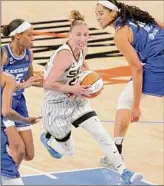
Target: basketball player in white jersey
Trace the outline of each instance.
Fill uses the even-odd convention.
[[[87,95],[88,91],[86,86],[81,86],[77,83],[80,72],[87,66],[84,62],[85,55],[83,51],[87,48],[87,43],[89,36],[89,30],[87,25],[84,21],[84,19],[78,11],[72,11],[71,18],[72,22],[70,30],[68,42],[61,46],[52,56],[45,69],[44,96],[42,111],[43,121],[43,126],[46,132],[41,134],[41,140],[44,145],[52,156],[56,158],[60,158],[64,155],[73,155],[74,151],[74,145],[73,140],[71,134],[71,125],[78,127],[80,126],[89,132],[99,143],[103,149],[105,154],[113,163],[119,172],[121,177],[124,184],[131,184],[137,181],[142,179],[142,175],[138,173],[133,173],[126,168],[111,137],[110,137],[101,124],[97,116],[96,112],[92,109],[83,95]]]

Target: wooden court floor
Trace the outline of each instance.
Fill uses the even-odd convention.
[[[163,147],[164,134],[163,127],[163,107],[164,99],[148,96],[141,102],[142,115],[139,122],[131,125],[124,144],[124,159],[127,166],[133,170],[143,172],[146,180],[154,183],[163,185],[164,183],[163,174],[164,176]],[[40,29],[40,31],[47,32],[68,30],[70,28],[62,25],[68,25],[68,22],[52,23],[51,24],[47,23],[42,24],[43,21],[60,20],[68,19],[68,17],[70,10],[75,9],[79,10],[83,13],[90,28],[99,28],[96,22],[95,13],[94,9],[95,5],[95,1],[79,1],[78,3],[74,1],[2,1],[2,25],[6,24],[13,19],[18,18],[22,18],[34,23],[39,23],[34,25],[34,27]],[[77,129],[73,129],[73,135],[76,147],[76,154],[72,157],[65,157],[62,159],[58,160],[51,158],[40,142],[40,135],[42,131],[41,123],[40,123],[32,127],[35,146],[35,157],[33,161],[23,163],[20,169],[21,175],[34,174],[41,172],[52,172],[64,170],[70,170],[95,167],[100,167],[99,162],[100,158],[103,154],[101,149],[97,143],[84,131],[81,128]],[[106,85],[101,95],[96,98],[89,101],[98,114],[106,130],[113,135],[113,129],[118,97],[126,82],[129,77],[128,73],[124,76],[118,73],[120,67],[127,67],[127,63],[123,57],[119,55],[115,46],[110,45],[105,47],[89,47],[88,53],[94,56],[87,59],[90,68],[94,70],[102,70],[103,72],[116,73],[117,75],[113,75],[108,80],[109,85]],[[44,51],[34,53],[34,69],[43,71],[44,65],[48,60],[48,58],[54,51],[54,46],[62,43],[67,39],[47,39],[51,36],[39,35],[34,43],[34,46],[40,46],[33,49],[37,52],[38,48]],[[26,95],[29,111],[32,115],[40,115],[40,107],[42,102],[43,90],[40,88],[33,87],[26,90],[25,96]],[[163,15],[163,1],[152,2],[154,1],[125,1],[124,3],[132,4],[140,7],[149,12],[158,19],[162,21]],[[111,33],[109,34],[105,34],[104,31],[91,29],[93,44],[113,44],[112,40],[105,40],[109,37],[113,37],[112,30],[104,30]],[[99,58],[94,54],[99,53],[108,52],[106,51],[114,51],[109,57],[103,56]],[[9,38],[2,38],[1,42],[4,44],[8,42]],[[118,83],[118,80],[122,80],[122,83]],[[97,33],[104,33],[104,34],[96,34]],[[43,46],[48,45],[48,48]],[[45,28],[48,26],[52,28]],[[110,72],[112,68],[114,71]],[[42,38],[48,38],[43,40]],[[57,25],[57,27],[52,26]],[[98,39],[99,41],[94,41]]]

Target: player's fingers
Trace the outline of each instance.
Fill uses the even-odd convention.
[[[35,85],[39,85],[41,83],[39,82],[33,82],[30,84],[34,86]]]
[[[91,87],[91,85],[81,85],[82,88],[87,89]]]

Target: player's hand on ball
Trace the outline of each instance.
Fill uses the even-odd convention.
[[[87,89],[91,86],[85,85],[81,85],[77,84],[73,86],[72,87],[72,93],[78,96],[88,95],[89,94],[89,90]]]

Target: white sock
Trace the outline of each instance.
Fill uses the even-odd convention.
[[[105,129],[104,128],[100,122],[98,118],[99,117],[93,117],[91,118],[90,118],[81,124],[80,126],[86,130],[99,142],[102,147],[104,151],[105,156],[107,156],[115,167],[116,167],[120,174],[120,175],[122,174],[124,169],[126,169],[126,168],[122,159],[112,139]]]
[[[123,143],[124,137],[114,137],[113,141],[114,141],[115,144],[120,145]]]

